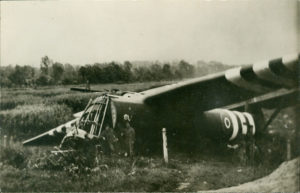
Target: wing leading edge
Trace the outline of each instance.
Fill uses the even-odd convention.
[[[300,62],[300,54],[295,54],[272,60],[254,63],[255,64],[230,69],[224,72],[193,79],[174,84],[148,90],[140,93],[141,94],[140,101],[151,106],[164,106],[164,104],[174,104],[173,110],[185,109],[190,105],[190,110],[195,109],[204,111],[229,105],[242,102],[264,94],[272,93],[278,97],[275,93],[278,92],[280,93],[289,91],[297,88],[298,86]],[[296,95],[291,93],[280,97],[291,96],[295,96]],[[263,106],[265,102],[259,103]]]

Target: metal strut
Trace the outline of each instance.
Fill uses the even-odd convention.
[[[86,126],[87,122],[91,122],[89,121],[90,115],[94,110],[95,109],[97,108],[95,108],[96,106],[97,105],[93,105],[91,110],[89,112],[84,122],[83,127],[84,128]]]
[[[267,122],[264,127],[263,130],[267,130],[266,129],[270,124],[276,117],[282,109],[283,108],[277,108],[272,114]]]
[[[77,135],[78,133],[78,128],[82,119],[83,117],[83,116],[90,105],[92,101],[91,97],[90,99],[82,114],[80,118],[79,119],[78,124],[79,122],[79,125],[78,125],[75,127]]]
[[[98,120],[102,110],[103,105],[102,104],[100,105],[99,106],[95,115],[94,120],[92,123],[90,133],[91,134],[93,135],[96,127],[96,130],[98,125],[97,122]]]
[[[107,96],[106,106],[105,107],[102,119],[99,131],[98,136],[99,137],[101,133],[103,125],[103,123],[105,118],[108,105],[109,101],[110,98]]]

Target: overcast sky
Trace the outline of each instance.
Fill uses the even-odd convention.
[[[246,0],[236,1],[197,1],[161,0],[119,1],[108,0],[104,1],[25,1],[1,2],[1,65],[15,64],[39,66],[41,57],[47,55],[52,59],[61,63],[84,64],[107,61],[142,60],[159,60],[163,61],[183,59],[192,62],[199,60],[215,60],[230,64],[243,64],[281,56],[290,53],[298,52],[300,47],[299,38],[299,21],[300,13],[297,17],[297,5],[300,1],[294,0],[250,1]]]

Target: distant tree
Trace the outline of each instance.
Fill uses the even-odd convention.
[[[182,79],[183,78],[183,74],[179,71],[181,70],[175,69],[174,74],[175,79]]]
[[[81,82],[84,83],[87,79],[87,74],[88,76],[87,72],[87,68],[85,66],[81,66],[79,69],[78,74],[80,77]]]
[[[151,77],[152,77],[151,80],[153,80],[158,81],[163,79],[164,77],[163,73],[162,66],[158,64],[153,64],[151,65],[149,71],[150,69]]]
[[[16,65],[14,71],[10,74],[8,78],[9,78],[11,82],[17,85],[28,85],[32,83],[34,78],[34,75],[35,71],[33,67],[27,66],[22,66]]]
[[[169,79],[173,79],[173,74],[172,73],[170,64],[164,64],[162,70],[164,78],[164,79],[169,80]]]
[[[39,76],[36,81],[38,85],[47,85],[55,83],[55,82],[51,75],[52,75],[52,63],[53,63],[48,56],[45,56],[41,58],[40,69],[41,72]],[[50,72],[51,69],[51,74]]]
[[[89,80],[90,83],[95,83],[98,81],[96,80],[97,78],[94,73],[94,70],[92,65],[89,64],[85,66],[86,68],[86,80]]]
[[[179,69],[180,74],[181,72],[182,77],[192,77],[194,74],[194,66],[190,64],[183,60],[181,60],[178,65]]]
[[[61,79],[64,71],[64,67],[61,63],[55,62],[52,66],[52,73],[51,75],[55,83],[58,83]]]
[[[72,65],[67,63],[68,64],[64,64],[64,71],[62,77],[62,83],[65,84],[72,84],[77,82],[78,78],[78,74],[76,70]]]
[[[123,81],[124,79],[124,74],[125,74],[123,70],[123,69],[120,64],[113,62],[115,63],[112,63],[114,71],[115,72],[113,82]]]
[[[103,68],[102,64],[98,63],[95,63],[92,67],[92,76],[96,84],[97,83],[101,83],[105,82],[103,80]]]
[[[120,65],[114,62],[111,62],[103,67],[103,72],[102,74],[104,82],[107,83],[121,81],[123,80],[123,70]]]
[[[123,74],[124,72],[123,79],[124,81],[128,82],[132,81],[133,77],[132,69],[132,65],[129,61],[125,61],[123,67]]]
[[[47,85],[51,82],[50,77],[46,75],[42,74],[37,78],[36,83],[39,85],[43,85],[41,86]]]
[[[134,69],[134,73],[135,81],[150,81],[152,80],[152,76],[150,71],[149,68],[148,68],[145,66],[140,66]]]
[[[16,64],[14,72],[9,75],[9,79],[12,80],[10,81],[17,85],[22,85],[24,82],[24,77],[22,73],[22,69],[21,66],[17,65]]]
[[[43,58],[42,56],[40,67],[42,74],[47,75],[49,74],[49,68],[51,67],[52,63],[52,62],[49,58],[48,56],[44,56]]]
[[[25,80],[25,85],[27,85],[28,86],[33,84],[35,80],[35,72],[36,72],[34,68],[30,66],[27,65],[23,67],[23,71]]]
[[[14,71],[14,67],[11,65],[7,66],[0,66],[0,86],[3,87],[11,87],[13,84],[13,82],[9,79],[10,73],[11,75]]]
[[[1,86],[6,85],[28,85],[34,83],[41,85],[46,85],[62,83],[63,84],[85,83],[88,79],[90,83],[104,83],[121,82],[144,81],[155,81],[177,79],[188,77],[192,77],[194,74],[194,66],[183,60],[177,63],[171,65],[167,63],[163,65],[156,61],[155,63],[149,61],[138,63],[131,63],[130,61],[126,61],[122,64],[116,63],[117,62],[87,64],[84,66],[73,66],[69,63],[64,65],[58,62],[53,63],[51,59],[47,56],[41,58],[40,68],[33,68],[29,66],[16,66],[12,68],[0,68],[0,75],[1,77],[0,82]],[[138,66],[134,67],[133,64]]]

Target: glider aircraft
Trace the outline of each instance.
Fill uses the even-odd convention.
[[[74,138],[87,140],[100,137],[104,127],[108,124],[117,131],[124,121],[124,116],[129,116],[130,123],[136,132],[136,143],[137,151],[142,151],[154,144],[161,144],[161,128],[167,128],[168,139],[172,140],[179,144],[183,141],[190,141],[197,142],[199,136],[205,136],[225,142],[232,142],[246,136],[254,136],[263,131],[281,109],[290,106],[297,105],[299,94],[300,53],[279,58],[255,63],[227,70],[223,72],[192,79],[140,92],[126,92],[118,95],[113,93],[106,93],[89,102],[84,111],[74,114],[75,119],[23,142],[23,145],[44,145],[59,144],[69,138]],[[274,109],[274,114],[266,122],[261,108]]]

